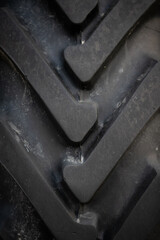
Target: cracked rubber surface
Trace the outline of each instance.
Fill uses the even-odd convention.
[[[20,239],[29,240],[33,239],[60,240],[156,240],[160,238],[160,209],[159,205],[160,197],[159,191],[160,183],[160,70],[160,2],[152,0],[140,1],[115,0],[75,1],[27,0],[8,0],[0,4],[0,147],[0,172],[2,172],[2,189],[0,193],[0,210],[2,218],[0,222],[0,237],[4,240]]]

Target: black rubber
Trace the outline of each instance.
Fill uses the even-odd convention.
[[[160,136],[160,24],[160,1],[148,0],[143,1],[133,0],[89,0],[83,1],[75,0],[27,0],[8,0],[0,3],[0,158],[0,171],[3,177],[1,194],[4,200],[0,202],[0,210],[2,217],[0,224],[0,237],[4,240],[16,239],[35,240],[48,239],[67,240],[160,240],[160,234]],[[16,190],[12,191],[14,185]],[[31,209],[27,214],[27,209]]]

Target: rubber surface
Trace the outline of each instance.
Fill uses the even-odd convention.
[[[15,220],[7,213],[3,215],[3,222],[8,217],[9,224],[16,226],[14,220],[21,226],[16,230],[5,224],[0,229],[0,237],[4,240],[23,238],[28,240],[32,239],[81,240],[156,240],[160,238],[160,196],[159,192],[160,180],[160,114],[159,110],[160,94],[160,2],[152,0],[140,1],[136,0],[132,1],[122,0],[77,1],[24,0],[12,1],[8,0],[0,4],[0,145],[0,157],[1,169],[8,172],[10,189],[14,183],[23,195],[22,201],[31,206],[35,230],[29,231],[28,217],[24,221],[15,214]],[[22,231],[26,220],[25,235]],[[4,203],[0,201],[0,210]],[[25,204],[21,204],[24,212]]]

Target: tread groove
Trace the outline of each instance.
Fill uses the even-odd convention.
[[[122,156],[126,150],[148,121],[157,110],[158,110],[160,102],[159,94],[160,84],[159,78],[160,70],[160,65],[156,64],[154,68],[147,76],[143,82],[134,94],[122,112],[109,129],[96,147],[92,152],[86,161],[82,164],[65,164],[63,172],[65,181],[66,181],[72,191],[81,202],[88,202],[106,178]],[[103,156],[99,157],[101,152],[103,152]],[[119,133],[117,136],[117,131]],[[122,138],[123,140],[123,145],[122,142]]]
[[[127,32],[131,31],[132,27],[135,25],[138,20],[148,9],[154,2],[154,0],[149,0],[137,1],[139,0],[133,1],[123,0],[117,3],[117,4],[111,12],[111,13],[107,15],[86,43],[82,45],[72,46],[69,47],[65,50],[64,55],[67,62],[73,71],[76,75],[82,82],[89,82],[104,62],[109,56],[122,39],[123,39]],[[129,14],[125,16],[124,12],[128,10]]]
[[[68,92],[50,68],[47,63],[43,60],[34,47],[28,40],[17,24],[14,23],[13,17],[9,11],[5,9],[0,11],[1,22],[0,29],[4,34],[0,36],[0,45],[1,47],[17,65],[21,71],[27,78],[33,87],[39,94],[42,99],[64,131],[70,140],[74,142],[80,142],[95,123],[97,118],[96,107],[94,103],[88,102],[79,102],[74,99]],[[8,16],[11,15],[12,17]]]

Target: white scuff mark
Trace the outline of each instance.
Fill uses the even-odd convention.
[[[123,104],[126,103],[126,96],[122,101]]]
[[[14,132],[16,132],[19,136],[21,133],[21,132],[12,122],[8,122],[12,130],[14,130]]]
[[[155,168],[157,172],[160,173],[160,165],[158,160],[158,156],[156,152],[152,152],[154,153],[150,153],[147,157],[147,160],[148,164],[154,168],[154,170]]]
[[[43,158],[44,158],[43,148],[42,147],[41,143],[37,143],[36,145],[32,150],[35,155],[40,157]]]
[[[78,217],[76,221],[78,223],[80,223],[80,219]]]
[[[57,65],[56,67],[57,71],[60,71],[61,70],[61,66]]]
[[[77,162],[76,161],[74,157],[70,155],[68,155],[65,160],[68,162],[73,163]]]
[[[31,146],[28,141],[22,138],[21,139],[21,140],[27,152],[31,152],[36,156],[42,158],[44,158],[44,154],[43,149],[41,143],[37,143],[35,146]]]
[[[20,142],[20,139],[18,135],[15,135],[15,138],[18,143]]]
[[[100,17],[104,17],[105,13],[103,11],[101,14],[100,12]]]
[[[120,107],[122,103],[120,102],[119,102],[116,104],[116,108],[119,108]]]
[[[82,46],[85,42],[85,40],[81,40],[81,41]]]
[[[94,91],[90,93],[90,97],[92,98],[95,97],[95,92]]]
[[[82,154],[81,157],[80,162],[83,163],[84,163],[84,156]]]
[[[102,88],[98,88],[96,91],[96,94],[97,96],[102,94],[103,90]]]
[[[124,71],[123,67],[122,69],[121,67],[119,70],[119,73],[123,73]]]
[[[30,152],[31,149],[29,144],[25,139],[21,139],[23,143],[25,148],[27,151],[28,152]]]
[[[160,148],[156,147],[155,150],[158,151],[159,149]]]
[[[21,137],[21,131],[11,122],[9,122],[9,125],[14,132],[16,133],[15,137],[16,141],[21,142],[19,141],[23,142],[23,144],[25,148],[27,151],[28,153],[30,150],[30,146],[28,142],[24,139]]]
[[[104,127],[104,123],[102,122],[100,122],[99,125],[102,129]]]
[[[47,52],[45,50],[43,51],[44,55],[47,55]]]
[[[75,152],[74,153],[72,149],[68,149],[66,153],[66,156],[64,160],[66,162],[73,163],[77,163],[75,164],[79,163],[83,163],[84,159],[84,158],[81,154],[81,157],[78,153],[78,156]]]
[[[15,133],[15,138],[18,143],[22,142],[24,147],[25,148],[27,152],[31,152],[36,156],[43,158],[44,158],[44,154],[43,149],[41,143],[37,143],[35,146],[31,146],[28,141],[21,136],[21,132],[12,122],[8,122],[10,127],[11,127],[11,128]]]
[[[137,79],[137,81],[139,81],[143,80],[144,76],[145,78],[146,73],[144,73],[140,75]]]
[[[103,89],[102,88],[98,88],[97,90],[90,93],[90,97],[93,98],[93,97],[101,95],[103,93]]]

